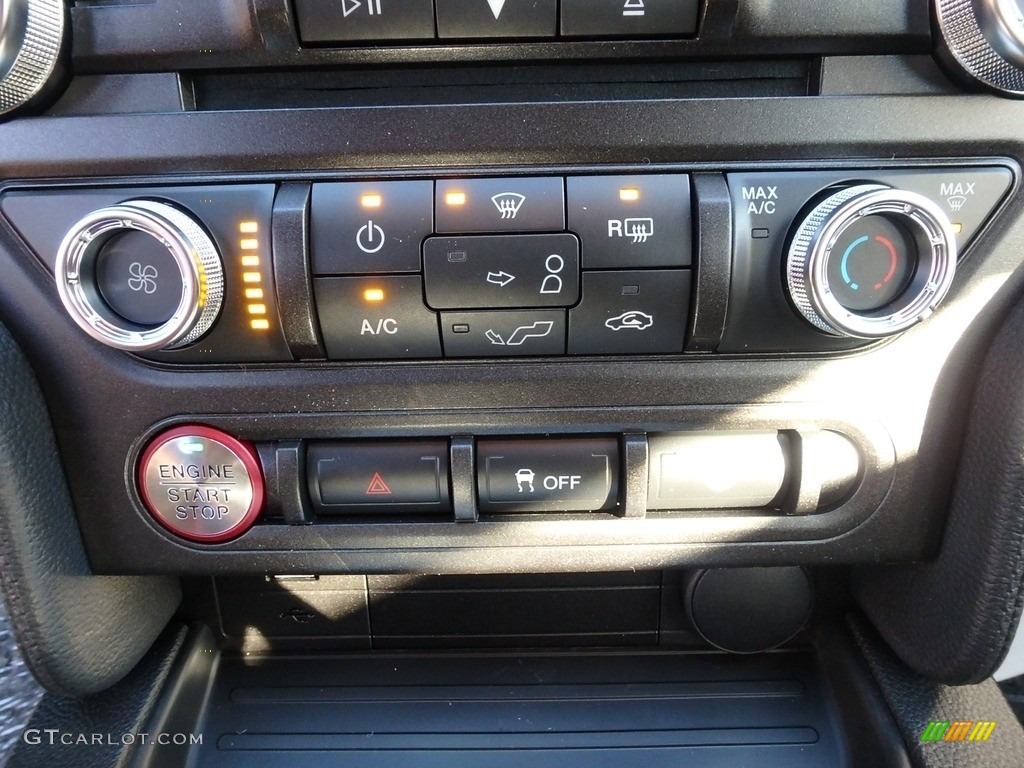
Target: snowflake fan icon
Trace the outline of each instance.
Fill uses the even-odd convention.
[[[156,292],[158,286],[156,280],[158,273],[157,269],[151,265],[142,265],[138,262],[133,262],[128,269],[131,276],[128,281],[129,288],[136,292],[144,291],[147,294],[152,294]]]

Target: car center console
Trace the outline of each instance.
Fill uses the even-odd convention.
[[[0,199],[0,209],[52,274],[65,313],[86,336],[160,365],[170,377],[194,377],[229,363],[320,377],[332,364],[406,360],[409,376],[433,360],[441,377],[455,365],[504,365],[523,357],[543,366],[647,358],[700,368],[714,360],[829,360],[837,353],[869,347],[927,320],[954,285],[957,261],[1017,183],[1018,168],[1010,158],[874,165],[810,171],[788,168],[685,172],[681,169],[494,176],[480,172],[460,176],[230,183],[10,188]],[[433,548],[461,550],[463,531],[478,529],[477,545],[505,529],[526,542],[554,527],[567,531],[558,541],[623,546],[684,542],[692,522],[810,540],[854,529],[874,511],[894,479],[893,447],[883,424],[828,408],[780,405],[699,410],[683,399],[663,405],[653,422],[534,413],[506,414],[498,431],[487,422],[467,429],[455,415],[446,429],[393,430],[393,418],[353,433],[317,416],[263,414],[258,433],[234,417],[181,415],[149,426],[133,443],[122,466],[130,499],[153,534],[208,551],[319,550],[357,546],[382,554],[431,536]]]
[[[929,764],[928,721],[999,721],[991,743],[951,745],[1019,761],[1024,739],[991,681],[956,690],[941,686],[986,681],[1007,654],[1024,599],[1021,499],[1022,376],[1024,32],[1018,0],[150,0],[0,0],[0,577],[32,666],[53,692],[107,697],[149,730],[209,733],[206,744],[111,746],[108,764],[270,765],[391,764],[511,765],[524,748],[538,764],[881,765]],[[81,764],[80,754],[30,753],[10,765]]]
[[[100,573],[152,573],[448,571],[652,567],[729,561],[736,564],[907,561],[933,554],[961,427],[958,411],[977,355],[1019,270],[1013,255],[1019,173],[1015,102],[995,70],[1016,67],[1013,26],[985,3],[850,4],[816,17],[805,0],[767,5],[723,0],[600,3],[426,0],[264,0],[206,3],[186,25],[179,0],[147,4],[30,2],[7,27],[12,44],[53,39],[38,88],[12,99],[4,135],[4,317],[28,353],[47,393],[90,561]],[[992,51],[981,71],[960,55],[970,23]],[[27,83],[15,56],[4,87]]]

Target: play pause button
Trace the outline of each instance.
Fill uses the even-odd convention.
[[[311,500],[319,514],[347,514],[451,512],[448,476],[448,445],[442,441],[353,441],[349,442],[320,442],[311,444],[307,453],[307,470]]]

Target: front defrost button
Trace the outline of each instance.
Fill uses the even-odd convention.
[[[508,177],[473,179],[445,179],[437,181],[435,199],[435,227],[438,234],[498,233],[507,232],[551,232],[565,230],[565,201],[563,180],[559,177],[546,177],[530,178]]]

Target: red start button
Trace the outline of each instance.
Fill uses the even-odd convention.
[[[264,501],[264,482],[255,452],[251,445],[211,427],[191,425],[173,428],[157,436],[143,452],[138,466],[137,479],[139,493],[147,509],[162,526],[178,536],[194,542],[219,543],[238,537],[247,531],[259,517]]]

